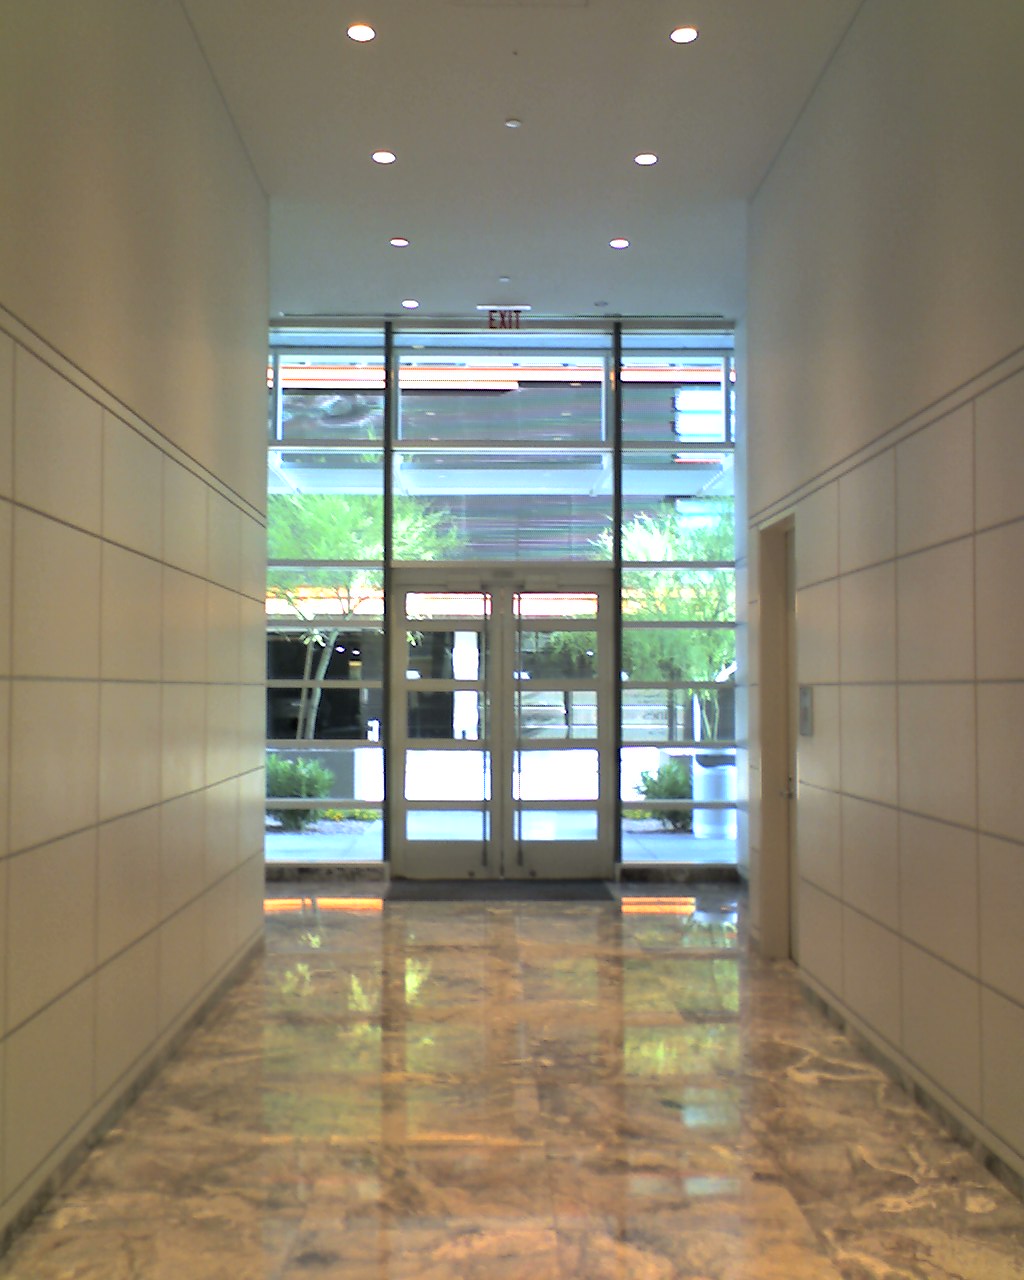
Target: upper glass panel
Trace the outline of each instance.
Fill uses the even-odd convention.
[[[338,526],[338,533],[365,539],[366,511],[378,512],[383,494],[383,451],[369,446],[334,448],[317,445],[304,445],[288,448],[271,448],[268,453],[268,494],[275,498],[322,495],[346,500],[337,504],[349,509],[344,523]]]
[[[491,597],[487,592],[438,590],[433,592],[410,591],[405,593],[405,617],[409,620],[482,619],[491,616]]]
[[[726,390],[728,383],[726,364],[722,358],[671,355],[652,351],[648,354],[623,356],[622,368],[623,440],[625,444],[644,442],[726,442],[730,437]]]
[[[683,626],[650,626],[627,624],[622,631],[622,679],[643,682],[721,682],[733,678],[735,673],[735,629],[731,626],[705,627]]]
[[[693,447],[688,444],[686,448],[652,449],[626,449],[622,454],[622,515],[626,525],[637,513],[671,506],[679,515],[691,517],[691,521],[718,511],[733,495],[732,451]]]
[[[604,357],[563,352],[556,356],[524,352],[510,354],[490,351],[442,355],[425,352],[403,355],[399,362],[399,413],[397,435],[400,442],[443,444],[574,444],[591,444],[606,440],[605,413],[606,363]]]
[[[700,569],[625,569],[622,576],[622,612],[624,621],[675,621],[693,624],[735,623],[735,570],[729,567]]]
[[[385,374],[383,352],[371,353],[352,350],[325,355],[278,352],[276,366],[276,399],[272,401],[269,425],[269,439],[289,442],[312,440],[345,443],[383,440],[385,432],[384,401]]]
[[[622,531],[622,556],[624,565],[688,563],[732,564],[734,560],[734,504],[732,498],[718,498],[693,502],[667,498],[660,501],[654,499],[646,508],[634,507],[624,515]]]
[[[545,619],[596,619],[598,615],[598,597],[595,592],[587,591],[524,591],[516,593],[513,603],[513,614],[520,619],[540,620]]]
[[[299,623],[309,630],[337,627],[341,630],[382,621],[384,608],[383,571],[359,566],[335,566],[315,567],[272,564],[268,568],[266,611],[270,624]]]
[[[394,523],[394,553],[396,560],[605,560],[612,555],[606,536],[613,510],[612,450],[576,452],[552,449],[490,452],[472,450],[396,452],[394,462],[394,499],[405,515]],[[423,555],[418,530],[424,525],[432,531],[431,553]]]

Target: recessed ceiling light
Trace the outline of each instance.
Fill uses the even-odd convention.
[[[347,32],[348,36],[354,41],[362,43],[372,41],[376,35],[375,29],[365,23],[354,23],[348,27]]]
[[[698,28],[691,26],[682,26],[673,30],[670,34],[670,39],[674,42],[680,44],[687,44],[692,43],[698,39],[699,33]]]
[[[520,118],[510,117],[505,120],[505,127],[513,130],[522,127],[522,122]]]
[[[634,162],[639,166],[650,166],[655,165],[658,161],[657,155],[653,153],[639,153],[634,158]]]
[[[419,308],[420,303],[416,299],[405,299],[402,303],[403,308],[411,310]]]
[[[629,240],[623,237],[616,237],[609,241],[609,246],[614,249],[621,250],[628,248],[630,243]]]
[[[410,243],[408,238],[400,236],[391,237],[389,244],[394,247],[408,247]]]
[[[510,276],[503,276],[498,277],[498,282],[501,284],[510,284]]]
[[[396,157],[394,153],[384,150],[379,150],[372,153],[372,158],[376,163],[384,165],[392,164],[396,161]]]

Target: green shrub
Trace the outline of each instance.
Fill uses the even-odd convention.
[[[303,759],[291,759],[275,754],[268,754],[266,764],[266,791],[268,798],[317,798],[328,795],[332,787],[333,777],[329,769],[313,760]],[[310,823],[320,818],[320,811],[313,809],[278,809],[268,808],[268,815],[280,821],[282,828],[287,831],[301,831]]]
[[[330,808],[322,811],[322,817],[332,821],[346,820],[364,822],[375,821],[381,817],[381,811],[375,808]]]
[[[689,764],[685,759],[674,758],[667,761],[654,773],[643,771],[638,791],[646,800],[692,799],[692,782]],[[688,832],[692,830],[692,809],[659,809],[651,811],[651,815],[675,831]]]

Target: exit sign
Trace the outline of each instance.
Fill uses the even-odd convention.
[[[521,328],[521,319],[523,308],[515,307],[511,308],[488,308],[488,329],[496,329],[517,330]]]

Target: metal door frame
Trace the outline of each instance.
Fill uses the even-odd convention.
[[[388,638],[391,685],[387,761],[388,859],[392,876],[418,879],[509,878],[612,879],[616,869],[618,805],[618,739],[616,665],[619,596],[611,563],[531,565],[501,562],[394,566],[390,576]],[[431,590],[482,592],[491,599],[489,616],[457,621],[487,636],[487,665],[481,678],[470,685],[480,691],[488,719],[479,746],[436,742],[426,749],[490,752],[490,767],[484,801],[436,801],[439,810],[483,812],[484,829],[480,840],[408,839],[407,813],[428,807],[430,802],[405,798],[405,759],[409,744],[407,691],[406,592]],[[597,719],[594,738],[540,739],[536,750],[594,749],[598,754],[598,795],[591,801],[524,802],[513,796],[512,780],[526,750],[517,733],[523,685],[513,675],[518,612],[513,603],[516,594],[551,591],[595,592],[599,601],[596,621],[567,618],[563,628],[597,631],[597,676],[576,682],[561,680],[557,683],[592,687],[596,692]],[[522,839],[523,812],[539,813],[545,810],[596,812],[597,839]],[[436,620],[426,628],[437,631],[451,625],[450,620]],[[467,681],[434,682],[466,688]],[[550,620],[530,620],[543,630]]]

